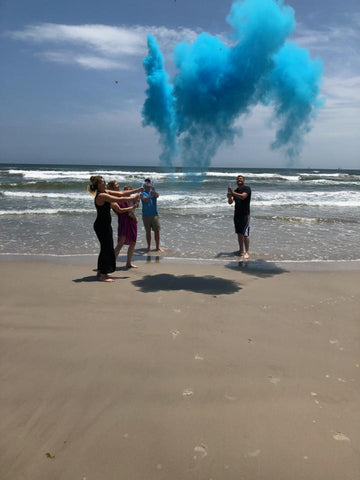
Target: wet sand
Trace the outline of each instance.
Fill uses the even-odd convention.
[[[1,260],[1,398],[0,479],[5,480],[119,480],[188,480],[358,480],[360,469],[360,319],[360,271],[288,271],[284,268],[238,268],[236,263],[229,265],[183,265],[160,262],[140,263],[137,270],[126,271],[119,267],[114,284],[97,283],[92,270],[94,262],[64,263],[30,259],[12,262]]]

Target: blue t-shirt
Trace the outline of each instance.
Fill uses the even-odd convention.
[[[143,199],[146,198],[150,197],[150,196],[152,192],[151,191],[149,192],[143,191],[141,196],[142,202],[142,216],[153,216],[158,215],[157,208],[157,199],[155,195],[147,202],[144,202]]]

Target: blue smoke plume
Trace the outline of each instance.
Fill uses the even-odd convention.
[[[295,28],[294,9],[284,5],[282,0],[238,0],[233,4],[227,20],[232,29],[230,41],[226,44],[218,38],[205,33],[200,34],[192,44],[182,43],[175,46],[173,59],[178,70],[171,84],[164,68],[163,57],[153,36],[148,36],[149,55],[144,61],[148,85],[147,96],[143,109],[144,125],[152,125],[159,131],[162,148],[161,161],[164,166],[171,166],[176,156],[180,155],[184,167],[207,170],[213,157],[223,142],[232,143],[239,130],[235,126],[235,121],[243,114],[249,113],[257,103],[273,107],[273,119],[278,128],[271,149],[282,148],[290,158],[296,157],[300,152],[304,134],[308,132],[316,111],[320,105],[319,90],[322,74],[322,64],[319,59],[311,60],[308,51],[287,40]]]
[[[172,160],[177,153],[177,142],[176,138],[177,132],[175,100],[173,93],[173,87],[169,82],[169,77],[164,68],[164,63],[163,56],[153,36],[148,34],[148,43],[149,55],[143,61],[144,67],[147,74],[147,82],[149,86],[146,92],[147,98],[144,104],[142,112],[143,116],[143,125],[153,125],[158,131],[160,135],[160,140],[163,150],[160,157],[161,162],[168,167],[172,167]]]

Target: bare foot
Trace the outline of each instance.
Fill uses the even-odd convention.
[[[164,252],[164,250],[160,247],[155,250],[158,252]]]
[[[99,281],[106,282],[114,282],[114,279],[113,279],[108,276],[104,274],[102,274],[98,275],[98,277]]]
[[[249,259],[249,256],[248,252],[245,252],[244,255],[244,259]]]
[[[132,264],[126,264],[126,268],[139,268],[137,266],[131,263]]]

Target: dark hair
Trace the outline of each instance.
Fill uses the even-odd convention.
[[[90,182],[91,182],[89,186],[88,185],[88,190],[91,192],[95,192],[97,189],[98,183],[103,180],[103,177],[101,176],[91,176],[90,178]]]
[[[143,181],[146,183],[150,183],[151,185],[151,179],[149,178],[147,178]]]

